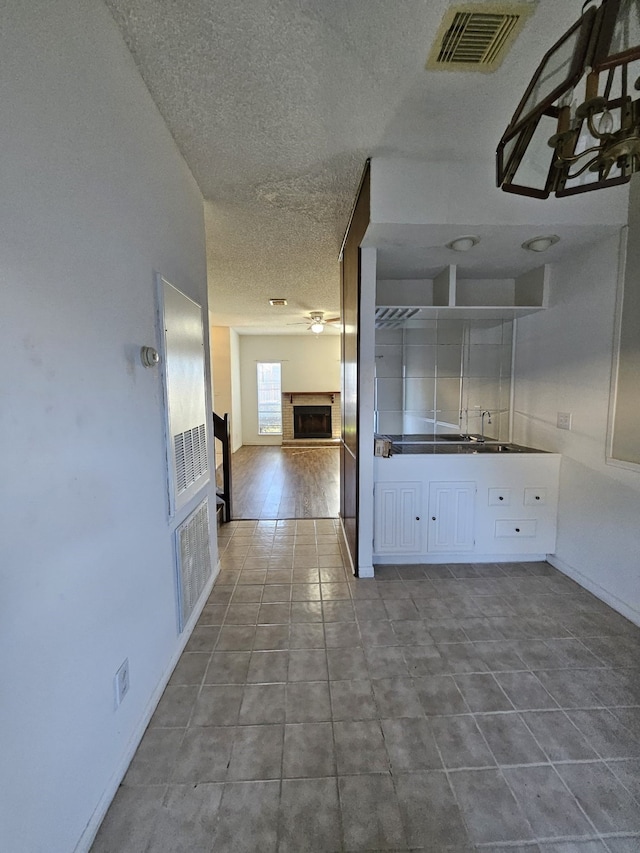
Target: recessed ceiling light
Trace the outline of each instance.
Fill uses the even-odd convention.
[[[465,235],[454,239],[446,244],[447,248],[460,252],[467,252],[480,242],[480,238],[474,235]]]
[[[283,298],[271,298],[268,303],[272,306],[286,306],[287,304],[287,300]]]
[[[542,252],[546,251],[554,244],[558,242],[560,238],[556,235],[547,235],[535,237],[523,243],[521,248],[535,252]]]

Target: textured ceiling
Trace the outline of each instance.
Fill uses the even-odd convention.
[[[216,324],[257,329],[295,322],[312,309],[334,314],[339,310],[338,252],[365,159],[369,156],[402,157],[431,162],[482,159],[479,168],[487,168],[499,137],[542,54],[579,15],[583,0],[542,0],[501,68],[492,75],[425,71],[424,63],[449,0],[125,0],[106,0],[145,81],[205,197],[210,303]],[[287,297],[287,308],[269,308],[269,297]]]

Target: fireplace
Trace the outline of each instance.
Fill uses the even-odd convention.
[[[331,405],[294,405],[293,412],[294,438],[332,438],[332,432]]]

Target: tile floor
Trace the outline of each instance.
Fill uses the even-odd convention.
[[[390,850],[441,853],[638,853],[640,849],[640,630],[545,563],[380,567],[375,580],[355,580],[344,573],[334,521],[232,522],[220,535],[222,572],[94,844],[93,853],[287,853]]]

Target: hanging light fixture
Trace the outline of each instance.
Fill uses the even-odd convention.
[[[640,0],[605,0],[598,6],[587,0],[580,18],[544,56],[498,145],[497,154],[497,183],[503,190],[536,198],[547,198],[552,192],[561,197],[627,182],[633,172],[640,169]]]

